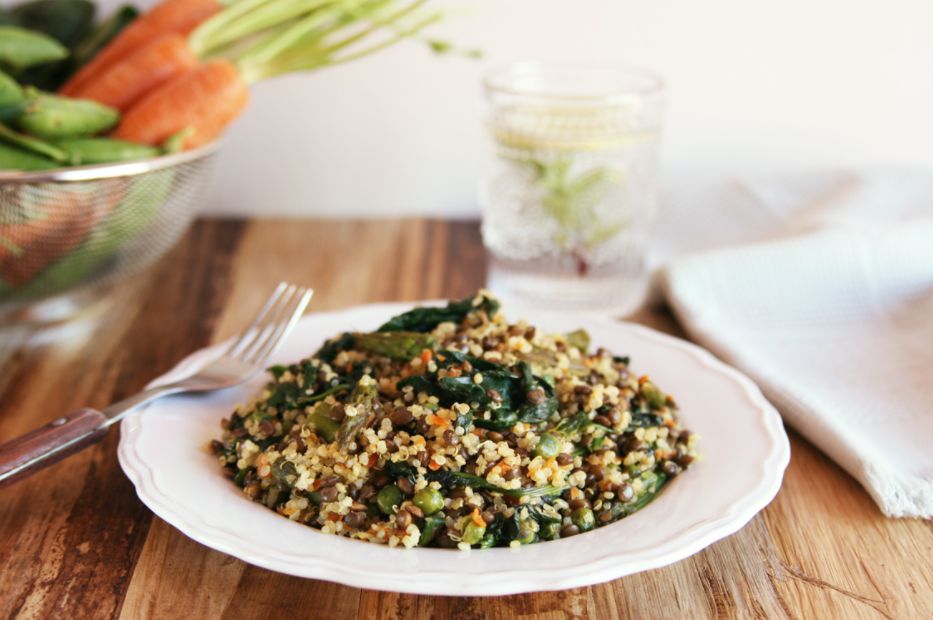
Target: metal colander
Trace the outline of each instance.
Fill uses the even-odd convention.
[[[0,172],[0,320],[38,302],[107,285],[143,269],[158,259],[178,240],[192,219],[207,187],[217,147],[213,144],[197,150],[143,161],[78,167],[39,172]]]

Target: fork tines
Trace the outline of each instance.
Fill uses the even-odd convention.
[[[254,365],[262,364],[275,351],[303,314],[313,294],[313,290],[282,281],[277,287],[250,325],[226,351],[225,355],[242,362]]]

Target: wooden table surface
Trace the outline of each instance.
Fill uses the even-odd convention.
[[[792,459],[778,498],[742,530],[681,563],[596,586],[567,591],[489,598],[444,598],[385,593],[290,577],[254,567],[189,540],[143,507],[116,461],[117,429],[100,444],[0,493],[0,617],[307,618],[678,618],[727,617],[802,618],[933,618],[933,522],[885,519],[859,485],[803,439],[791,431]],[[476,223],[427,221],[325,222],[321,221],[199,221],[165,260],[82,321],[27,335],[1,332],[3,371],[0,375],[0,442],[83,405],[99,407],[135,392],[189,352],[230,335],[242,327],[279,278],[315,286],[314,310],[332,309],[366,302],[464,296],[483,284],[485,261]],[[680,330],[664,310],[642,312],[634,319],[678,335]]]

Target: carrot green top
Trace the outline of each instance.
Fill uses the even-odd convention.
[[[312,70],[357,59],[386,48],[404,39],[416,36],[426,27],[442,18],[442,12],[425,10],[426,0],[238,0],[197,28],[188,38],[192,49],[200,58],[225,57],[235,62],[248,84],[290,72]],[[445,50],[447,46],[428,41],[433,50]]]

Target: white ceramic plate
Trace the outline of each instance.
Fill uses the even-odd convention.
[[[648,507],[616,523],[571,538],[519,547],[468,551],[392,548],[322,533],[289,520],[248,499],[222,474],[216,460],[205,448],[211,439],[220,435],[220,420],[261,388],[266,378],[260,377],[243,386],[210,396],[166,398],[124,419],[118,459],[143,502],[159,516],[196,541],[260,567],[293,575],[327,580],[364,588],[425,594],[490,595],[569,588],[598,583],[676,562],[737,531],[775,497],[789,458],[789,444],[779,416],[751,381],[698,347],[643,327],[580,314],[525,313],[525,318],[548,331],[567,331],[583,326],[590,332],[594,344],[631,357],[634,372],[649,374],[662,388],[677,397],[685,427],[700,434],[703,459],[670,483]],[[273,363],[295,362],[311,353],[328,337],[347,330],[370,330],[412,304],[380,304],[305,317],[275,357]],[[217,346],[193,354],[156,382],[184,376],[217,353]]]

